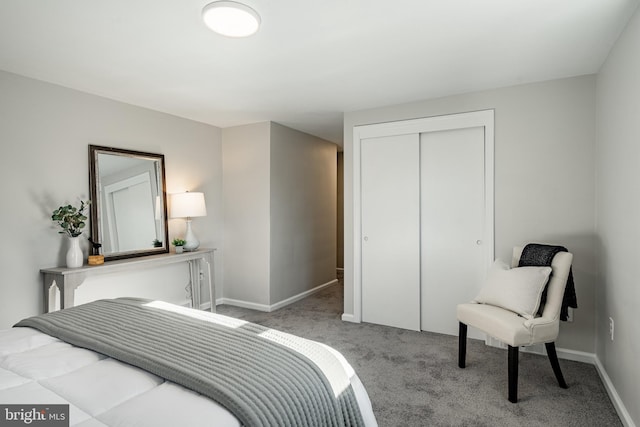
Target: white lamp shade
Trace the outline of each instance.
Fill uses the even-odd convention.
[[[186,192],[184,193],[171,194],[171,201],[170,216],[173,218],[187,218],[207,216],[204,194],[200,192]]]

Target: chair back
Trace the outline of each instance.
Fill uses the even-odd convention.
[[[543,310],[542,317],[552,320],[558,320],[562,304],[565,289],[572,263],[573,254],[569,252],[558,252],[553,258],[551,267],[552,271],[547,287],[546,301]],[[512,259],[512,268],[518,267],[520,257],[524,248],[522,247],[514,247]]]

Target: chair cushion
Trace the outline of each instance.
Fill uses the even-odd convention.
[[[496,260],[488,273],[487,281],[474,301],[478,303],[491,305],[503,308],[518,314],[527,319],[532,319],[538,309],[542,295],[552,270],[551,267],[520,267],[510,269],[508,265],[500,260]]]
[[[514,346],[523,346],[541,342],[551,342],[555,340],[558,334],[559,322],[541,318],[527,320],[511,311],[487,304],[467,303],[457,305],[457,319],[465,324],[476,328],[508,345]]]
[[[525,319],[511,311],[505,310],[499,307],[481,304],[467,303],[457,305],[457,317],[459,321],[467,325],[472,326],[505,343],[513,346],[528,345],[531,341],[531,331],[524,324]]]

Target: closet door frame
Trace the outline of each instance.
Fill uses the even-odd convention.
[[[494,260],[494,109],[462,113],[365,125],[354,126],[353,131],[353,263],[353,317],[351,321],[361,323],[362,319],[362,237],[361,172],[361,145],[363,139],[387,136],[460,129],[475,127],[483,127],[485,134],[484,166],[485,178],[484,184],[485,196],[485,237],[483,243],[485,250],[485,263],[487,270]]]

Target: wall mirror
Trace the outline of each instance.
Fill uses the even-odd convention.
[[[165,184],[164,155],[93,145],[89,145],[89,182],[91,197],[91,237],[93,241],[101,244],[101,252],[107,261],[169,252],[167,218],[167,208]]]

